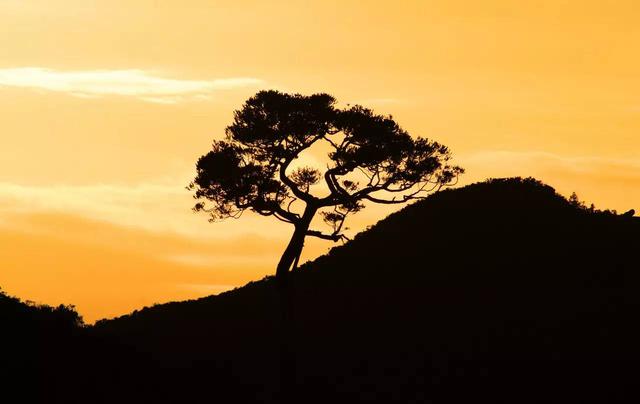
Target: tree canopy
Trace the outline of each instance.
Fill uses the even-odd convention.
[[[448,147],[429,139],[411,136],[390,116],[380,115],[360,105],[337,107],[335,98],[327,94],[299,95],[270,90],[260,92],[248,99],[240,110],[235,111],[233,123],[226,128],[226,139],[213,142],[212,149],[197,161],[197,174],[190,186],[198,200],[194,209],[209,213],[211,220],[238,217],[247,210],[293,224],[296,231],[287,251],[291,257],[279,265],[278,272],[287,271],[300,254],[305,235],[336,241],[343,239],[344,222],[348,215],[361,210],[366,202],[398,204],[422,197],[445,186],[454,184],[464,169],[450,163],[451,156]],[[295,167],[294,162],[305,150],[322,143],[326,151],[326,169],[322,172],[316,167],[302,165]],[[323,231],[309,228],[315,213],[320,213],[331,230]]]

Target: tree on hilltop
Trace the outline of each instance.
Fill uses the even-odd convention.
[[[343,232],[346,217],[361,210],[366,202],[389,204],[402,204],[453,184],[464,169],[449,164],[450,152],[446,146],[425,138],[413,138],[390,117],[376,114],[371,110],[358,105],[338,108],[334,97],[327,94],[304,95],[283,93],[271,90],[259,92],[247,100],[240,110],[235,111],[233,123],[225,129],[226,139],[213,142],[212,149],[197,161],[197,176],[189,186],[197,200],[194,210],[207,212],[212,220],[239,217],[246,209],[264,216],[270,216],[294,226],[293,234],[277,266],[276,277],[283,277],[297,264],[307,235],[336,242],[345,238]],[[305,166],[293,167],[292,163],[305,151],[322,142],[329,151],[327,168],[322,172],[316,167]],[[309,228],[315,215],[319,213],[330,230],[325,232]]]

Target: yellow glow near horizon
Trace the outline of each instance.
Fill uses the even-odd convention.
[[[189,210],[193,202],[184,188],[193,175],[194,164],[216,138],[221,138],[234,110],[259,89],[270,88],[299,93],[329,92],[343,104],[360,103],[392,116],[412,134],[433,138],[451,147],[457,162],[468,170],[463,183],[499,176],[535,176],[567,195],[575,190],[582,199],[599,207],[623,210],[640,207],[640,30],[638,1],[549,0],[423,1],[215,1],[91,0],[27,1],[7,0],[0,2],[0,240],[0,286],[9,293],[44,303],[74,303],[89,322],[156,302],[204,296],[271,273],[291,229],[267,219],[248,216],[239,221],[212,224]],[[353,233],[383,217],[389,209],[372,208],[352,218]],[[311,258],[329,249],[329,242],[311,241],[305,257]]]

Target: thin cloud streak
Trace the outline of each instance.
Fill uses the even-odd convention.
[[[0,86],[64,93],[75,97],[86,98],[96,98],[110,96],[133,97],[143,101],[156,103],[171,104],[186,101],[208,100],[217,91],[256,87],[265,83],[262,79],[246,77],[206,80],[185,80],[163,77],[144,70],[136,69],[112,70],[60,71],[40,67],[0,68]]]
[[[211,225],[204,214],[194,214],[191,210],[194,203],[191,192],[184,189],[191,175],[185,174],[172,178],[166,178],[137,184],[53,185],[41,186],[0,182],[0,225],[13,214],[45,212],[64,213],[132,228],[138,228],[154,232],[170,232],[192,237],[202,237],[207,238],[221,234],[238,236],[246,233],[248,228],[278,240],[287,238],[290,230],[288,226],[251,214],[244,216],[242,221],[231,220]],[[627,191],[622,185],[640,185],[640,160],[583,156],[568,156],[536,151],[485,150],[480,152],[458,156],[457,161],[469,172],[462,177],[464,182],[483,180],[487,177],[524,176],[534,176],[554,184],[572,184],[586,188],[606,187],[610,190],[605,195],[616,195],[625,191],[628,197],[635,198],[636,193]],[[381,218],[379,209],[372,206],[370,210],[355,216],[351,222],[352,228],[359,229]],[[320,162],[308,155],[301,165],[317,166]],[[474,173],[483,173],[479,177]]]
[[[97,185],[61,185],[37,186],[8,183],[0,183],[0,218],[14,214],[38,212],[68,213],[81,217],[108,222],[121,226],[145,229],[149,231],[175,233],[197,237],[207,237],[223,230],[228,235],[246,234],[245,225],[258,225],[251,220],[260,221],[260,218],[249,215],[242,223],[238,221],[228,221],[225,225],[211,226],[207,221],[205,215],[194,214],[191,210],[194,202],[190,192],[183,187],[188,181],[160,180],[159,181],[132,185],[109,184]]]
[[[533,166],[539,168],[549,168],[588,175],[589,174],[601,174],[606,173],[623,177],[636,179],[640,177],[640,160],[636,159],[612,158],[593,156],[567,156],[541,151],[519,151],[497,150],[487,150],[460,157],[465,163],[489,167],[496,166],[500,167],[507,166]]]

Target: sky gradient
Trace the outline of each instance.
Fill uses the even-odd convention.
[[[48,304],[73,303],[89,323],[158,302],[199,297],[231,288],[272,273],[291,231],[285,224],[254,216],[213,224],[190,210],[194,203],[185,187],[193,177],[195,161],[219,138],[244,100],[262,88],[301,93],[329,92],[343,104],[359,103],[394,117],[411,134],[432,138],[451,147],[456,162],[467,169],[462,184],[493,177],[536,176],[567,196],[574,191],[586,202],[621,211],[640,207],[640,9],[635,1],[317,1],[180,1],[2,0],[0,6],[0,285],[9,294]],[[351,235],[387,215],[389,208],[371,207],[350,219]],[[304,254],[307,259],[327,251],[332,243],[310,239]]]

